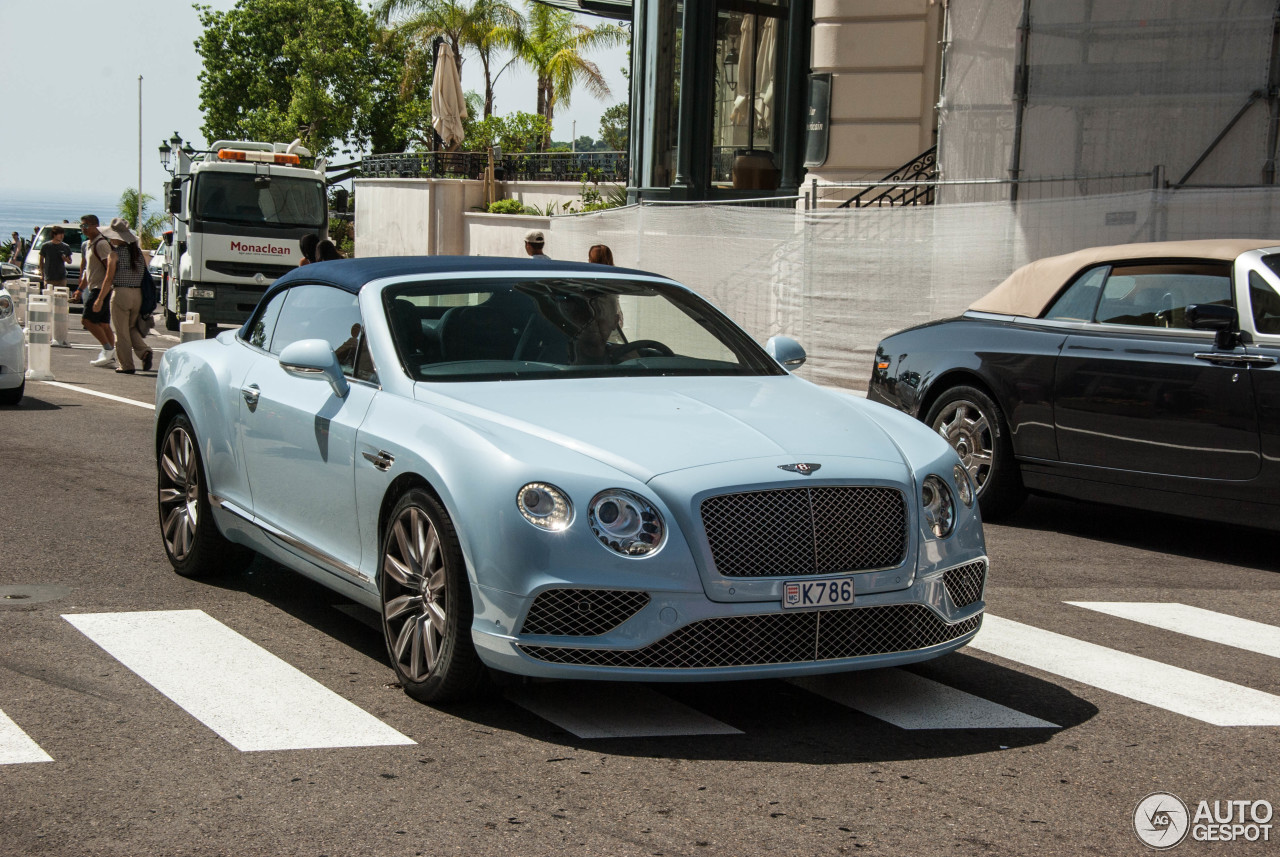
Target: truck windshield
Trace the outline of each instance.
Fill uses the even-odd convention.
[[[247,173],[211,173],[198,176],[196,183],[193,216],[197,219],[249,225],[275,225],[317,228],[324,225],[327,207],[324,191],[320,182],[302,178],[275,176],[268,177]]]

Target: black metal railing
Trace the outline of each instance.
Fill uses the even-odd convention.
[[[596,181],[625,183],[629,177],[627,153],[612,151],[587,152],[511,153],[494,160],[496,177],[501,180],[544,181]],[[361,176],[367,178],[455,178],[480,179],[489,162],[486,152],[406,152],[368,155],[363,158]]]
[[[937,180],[937,149],[935,145],[854,196],[840,205],[838,208],[880,206],[909,206],[934,204],[935,188],[931,183]]]

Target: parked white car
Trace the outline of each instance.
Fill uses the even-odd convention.
[[[26,352],[24,345],[23,331],[16,318],[15,301],[7,290],[0,286],[0,405],[17,405],[25,392]]]

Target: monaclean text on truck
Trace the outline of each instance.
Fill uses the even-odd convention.
[[[196,312],[207,326],[241,324],[247,319],[268,285],[301,262],[299,240],[305,233],[327,236],[327,201],[324,162],[294,141],[290,144],[246,141],[216,141],[206,152],[175,149],[166,201],[173,228],[171,275],[163,300],[168,328],[175,330],[187,312]]]

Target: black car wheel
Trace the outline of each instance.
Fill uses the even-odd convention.
[[[25,388],[25,378],[17,387],[0,390],[0,404],[9,406],[18,405],[23,397]]]
[[[461,701],[477,693],[485,677],[485,670],[471,642],[472,604],[463,555],[451,521],[442,506],[428,492],[413,488],[402,497],[393,510],[381,544],[379,585],[382,607],[382,623],[390,660],[404,690],[412,697],[427,704]]]
[[[927,424],[941,435],[957,453],[975,486],[983,515],[986,519],[993,520],[1012,513],[1022,504],[1025,494],[1017,468],[1006,422],[998,405],[983,391],[971,386],[958,386],[945,391],[932,405],[925,420]]]
[[[231,567],[245,564],[249,557],[249,550],[227,540],[218,529],[212,518],[203,467],[193,429],[186,416],[178,414],[169,423],[157,455],[159,517],[162,539],[169,561],[178,574],[192,578],[206,577]]]

